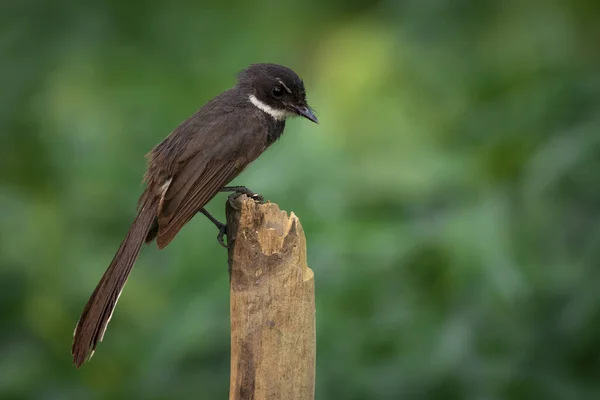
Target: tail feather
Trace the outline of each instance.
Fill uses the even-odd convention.
[[[154,202],[147,202],[140,210],[127,235],[121,244],[111,263],[102,277],[87,303],[78,322],[74,332],[74,338],[72,347],[73,363],[78,368],[92,356],[98,343],[102,340],[107,327],[122,290],[137,258],[141,248],[156,218],[157,206]]]

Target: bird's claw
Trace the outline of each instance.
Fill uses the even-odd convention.
[[[246,189],[247,190],[243,190],[237,191],[229,195],[229,200],[233,200],[237,199],[240,195],[245,195],[252,199],[256,202],[260,204],[264,204],[265,201],[263,196]]]
[[[217,239],[220,245],[225,248],[229,248],[229,245],[224,243],[224,237],[227,233],[227,226],[224,224],[222,224],[219,228],[219,232],[217,236]]]
[[[250,196],[254,201],[260,204],[264,204],[265,202],[264,197],[262,195],[254,193],[254,194]]]

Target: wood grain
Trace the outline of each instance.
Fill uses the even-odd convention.
[[[259,204],[245,196],[227,202],[228,237],[231,241],[229,252],[231,333],[231,356],[230,399],[243,400],[279,399],[284,400],[314,400],[316,348],[316,337],[314,287],[314,274],[306,265],[306,240],[300,221],[292,212],[290,216],[273,203]]]

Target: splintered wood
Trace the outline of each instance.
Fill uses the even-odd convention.
[[[306,241],[300,221],[292,212],[289,216],[274,203],[259,204],[244,195],[227,203],[228,240],[231,244],[229,249],[231,333],[231,357],[230,400],[262,399],[295,400],[313,400],[314,396],[316,350],[315,325],[314,273],[306,266]]]

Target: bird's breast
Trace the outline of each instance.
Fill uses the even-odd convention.
[[[271,119],[267,129],[267,142],[266,146],[268,147],[273,143],[280,138],[283,133],[285,126],[285,121],[282,121]]]

